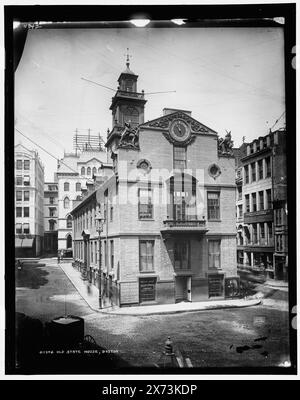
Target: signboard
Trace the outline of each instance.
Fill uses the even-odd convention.
[[[218,297],[223,296],[223,285],[224,275],[218,274],[214,275],[209,275],[208,280],[208,284],[209,298],[212,297]]]
[[[155,300],[156,279],[157,278],[140,278],[139,281],[139,294],[140,302],[153,301]]]

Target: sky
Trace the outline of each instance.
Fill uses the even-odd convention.
[[[282,28],[175,28],[89,29],[38,29],[29,31],[21,60],[15,74],[15,127],[57,158],[62,158],[64,153],[73,151],[73,136],[77,128],[80,134],[87,134],[89,128],[92,134],[101,134],[105,141],[107,129],[112,129],[112,120],[110,106],[114,92],[82,79],[87,79],[117,90],[119,74],[125,69],[127,47],[130,54],[130,67],[138,76],[138,91],[152,92],[173,91],[177,93],[146,95],[145,121],[161,117],[163,108],[176,108],[192,111],[192,117],[218,132],[223,137],[227,129],[231,131],[235,146],[240,146],[244,136],[246,142],[266,134],[285,110],[284,83],[284,44]],[[37,150],[45,167],[45,181],[51,181],[57,166],[56,160],[16,132],[15,142]],[[283,116],[274,128],[281,127],[285,122]]]

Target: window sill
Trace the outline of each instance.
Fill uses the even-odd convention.
[[[223,220],[219,219],[208,219],[207,222],[220,222]]]
[[[153,271],[139,271],[140,276],[141,275],[146,274],[155,274],[155,273],[154,269]]]
[[[138,218],[139,221],[154,221],[154,218]]]

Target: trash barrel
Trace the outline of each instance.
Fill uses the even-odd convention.
[[[83,342],[84,338],[84,319],[80,317],[71,315],[68,315],[55,318],[47,325],[49,338],[54,345],[66,347],[78,346],[78,344]]]

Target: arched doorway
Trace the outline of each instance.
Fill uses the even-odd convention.
[[[66,252],[66,257],[71,257],[73,256],[72,245],[72,238],[71,234],[68,234],[66,240],[66,245],[67,249]]]

